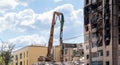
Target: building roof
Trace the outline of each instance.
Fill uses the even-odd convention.
[[[30,47],[41,47],[48,48],[46,46],[36,45],[28,45],[30,46],[26,46],[22,48],[18,49],[14,51],[13,52],[13,53],[24,49]]]

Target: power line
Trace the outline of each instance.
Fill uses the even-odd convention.
[[[84,34],[76,36],[63,39],[63,41],[69,40],[81,37],[83,36],[84,38],[85,35],[89,35],[90,34],[85,34],[83,35]],[[57,43],[59,41],[58,39]]]
[[[64,40],[68,40],[78,38],[83,36],[85,35],[79,35],[77,36],[76,36],[68,38],[62,39]]]

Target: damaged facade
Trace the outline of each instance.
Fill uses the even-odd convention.
[[[75,44],[77,43],[73,44],[69,43],[65,43],[63,44],[64,50],[63,48],[64,52],[63,57],[64,62],[78,61],[80,61],[80,60],[83,56],[84,55],[83,48],[83,43]]]
[[[120,45],[120,0],[85,0],[84,9],[84,39],[85,37],[84,41],[85,45],[84,53],[85,61],[86,65],[97,65],[95,64],[102,65],[119,65],[120,63],[120,47],[119,49]]]

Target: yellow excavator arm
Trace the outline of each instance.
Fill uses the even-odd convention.
[[[48,44],[48,50],[47,57],[50,57],[51,53],[51,50],[53,46],[53,42],[54,32],[54,28],[56,21],[56,16],[59,16],[63,14],[59,12],[54,12],[52,22],[51,28],[49,41]]]
[[[57,17],[60,17],[60,24],[61,22],[60,31],[60,44],[62,44],[62,34],[64,22],[64,17],[62,13],[58,12],[54,12],[53,15],[51,28],[50,32],[50,36],[48,44],[47,55],[47,57],[40,56],[38,59],[38,61],[52,61],[53,59],[51,52],[53,45],[53,41],[54,37],[53,39],[54,35],[54,25],[55,27]]]

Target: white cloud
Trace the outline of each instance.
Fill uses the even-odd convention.
[[[35,1],[33,0],[0,0],[0,13],[2,13],[2,14],[9,10],[14,9],[19,5],[21,5],[25,7],[28,6],[29,3]]]
[[[27,5],[35,0],[14,0],[20,4],[18,5],[26,6],[24,7],[29,6]]]
[[[30,9],[25,9],[27,10],[24,10],[18,13],[9,13],[5,14],[3,17],[0,17],[0,32],[2,32],[8,29],[13,30],[18,30],[16,31],[20,30],[18,31],[23,31],[23,32],[27,29],[22,27],[24,26],[29,27],[34,29],[35,27],[31,25],[35,23],[35,15],[34,11]]]
[[[46,24],[51,23],[52,17],[52,15],[53,11],[47,11],[49,12],[45,12],[41,14],[38,14],[36,18],[36,19],[41,21],[41,23]]]
[[[29,45],[33,44],[36,45],[34,44],[41,45],[45,45],[46,43],[46,39],[42,36],[37,35],[39,34],[33,34],[33,35],[19,36],[15,38],[9,39],[9,42],[13,43],[17,46],[19,47],[22,46],[20,47]]]
[[[65,4],[60,6],[59,6],[55,8],[54,9],[43,13],[38,15],[37,19],[40,20],[43,24],[46,23],[44,24],[48,23],[46,24],[51,23],[52,19],[53,12],[55,11],[62,12],[64,14],[65,20],[65,21],[69,21],[70,24],[71,22],[78,25],[81,25],[82,24],[81,19],[82,21],[82,17],[79,16],[83,16],[83,10],[81,9],[75,10],[73,5],[71,4]],[[79,24],[77,23],[80,22]],[[73,22],[73,21],[74,21],[75,22]]]
[[[54,2],[59,2],[64,0],[54,0]]]
[[[8,29],[9,29],[13,28],[14,22],[15,24],[15,18],[14,20],[15,16],[15,13],[8,13],[10,14],[6,14],[4,17],[0,17],[0,32],[2,32]]]
[[[41,27],[45,27],[46,25],[49,26],[51,25],[53,13],[54,11],[63,12],[65,19],[64,17],[65,21],[65,25],[68,26],[72,27],[71,26],[70,24],[72,24],[74,26],[80,26],[82,24],[81,20],[82,22],[82,18],[83,14],[82,9],[75,10],[73,5],[71,4],[65,4],[60,6],[59,6],[55,8],[52,10],[42,13],[38,14],[33,11],[32,9],[26,9],[17,13],[7,13],[2,17],[0,17],[0,29],[1,27],[0,32],[1,32],[8,29],[12,30],[16,30],[21,32],[25,32],[28,31],[28,32],[32,30],[34,31],[36,30],[40,30]],[[50,30],[47,28],[46,28],[46,29]],[[59,29],[58,27],[57,29]],[[59,25],[59,22],[58,23]]]
[[[5,11],[10,9],[14,9],[18,4],[15,0],[0,0],[0,13],[4,13]]]
[[[20,23],[20,25],[25,25],[25,26],[34,24],[35,22],[35,15],[34,11],[30,9],[27,9],[22,11],[17,14],[18,20]]]
[[[77,26],[76,27],[81,25],[82,24],[81,20],[82,22],[82,18],[83,14],[82,9],[79,9],[75,10],[73,5],[71,4],[65,4],[57,7],[52,10],[38,14],[36,13],[31,9],[26,9],[17,13],[7,13],[2,17],[0,17],[0,32],[2,32],[8,29],[16,31],[16,30],[22,32],[26,32],[26,31],[30,32],[31,30],[33,31],[37,30],[36,31],[43,29],[42,30],[48,29],[46,30],[49,30],[49,28],[43,28],[47,26],[50,27],[52,20],[53,13],[54,11],[63,12],[65,19],[64,17],[65,21],[65,26],[68,27],[70,26],[72,29],[72,27],[73,26]],[[59,24],[59,22],[56,23]],[[58,27],[57,29],[59,29]]]
[[[78,9],[76,10],[72,4],[65,4],[60,6],[59,6],[49,11],[38,14],[36,13],[31,9],[26,9],[17,13],[7,13],[2,17],[0,17],[0,32],[2,32],[9,29],[10,30],[20,32],[30,32],[34,31],[33,32],[42,34],[41,38],[38,34],[23,36],[17,37],[13,39],[11,39],[11,41],[15,41],[14,42],[22,44],[23,43],[29,44],[33,43],[33,40],[36,44],[36,41],[40,43],[44,41],[46,42],[46,38],[47,40],[49,35],[50,29],[50,28],[52,20],[53,12],[56,11],[61,12],[63,13],[65,18],[65,22],[64,31],[70,34],[72,33],[70,32],[74,32],[74,34],[76,30],[78,30],[77,28],[81,26],[82,22],[81,23],[83,14],[82,9]],[[56,30],[55,34],[57,35],[58,34],[59,36],[59,25],[56,27],[55,28],[55,32]],[[60,24],[58,20],[56,24],[59,24]],[[41,41],[39,40],[43,39],[43,41]],[[72,30],[74,31],[71,31]]]
[[[14,0],[0,0],[0,6],[6,7],[10,7],[9,6],[13,8],[14,8],[19,4]]]

